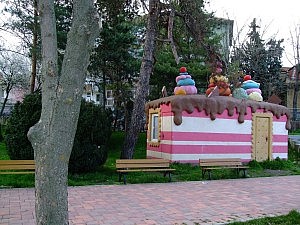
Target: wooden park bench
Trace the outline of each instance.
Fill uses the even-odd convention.
[[[0,160],[0,174],[24,174],[35,173],[35,164],[34,160]]]
[[[206,172],[208,172],[208,176],[210,181],[211,179],[211,172],[212,170],[223,169],[236,169],[237,175],[238,177],[240,173],[240,171],[243,171],[243,177],[246,177],[246,171],[249,167],[242,164],[241,159],[239,158],[222,158],[220,159],[199,159],[199,165],[202,171],[202,178],[204,178]]]
[[[117,171],[119,174],[119,182],[121,182],[122,175],[124,184],[126,184],[126,174],[130,172],[163,172],[164,174],[164,178],[168,173],[169,177],[169,181],[171,182],[171,172],[176,170],[171,168],[170,169],[170,164],[169,160],[161,159],[120,159],[116,160],[116,165]]]

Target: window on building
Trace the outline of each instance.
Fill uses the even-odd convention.
[[[92,84],[86,84],[85,87],[86,92],[91,92],[92,90]]]
[[[148,127],[149,125],[148,134],[148,140],[152,146],[158,146],[160,142],[160,125],[161,127],[160,120],[160,110],[158,109],[150,109],[149,112],[149,122]]]
[[[107,99],[106,102],[106,106],[111,107],[114,105],[114,100],[112,99]]]
[[[106,97],[107,99],[112,98],[113,98],[113,91],[111,90],[106,90]]]
[[[152,126],[151,133],[151,141],[158,141],[158,131],[159,133],[158,126],[158,118],[159,120],[158,114],[152,114],[151,123],[151,128]]]
[[[96,96],[96,102],[100,102],[101,100],[101,96],[102,95],[98,94]]]
[[[112,108],[114,105],[114,100],[113,91],[111,90],[106,90],[106,107],[108,107]]]

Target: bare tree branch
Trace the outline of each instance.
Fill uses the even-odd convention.
[[[169,39],[172,51],[173,54],[177,65],[179,64],[179,59],[176,48],[173,38],[173,27],[174,23],[175,11],[173,7],[172,7],[170,12],[168,24],[168,39]]]

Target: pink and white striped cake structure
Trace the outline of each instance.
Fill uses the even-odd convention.
[[[287,159],[288,155],[288,129],[290,129],[290,113],[288,109],[283,106],[265,102],[258,102],[250,100],[243,100],[225,96],[217,96],[209,98],[203,95],[175,95],[148,102],[146,105],[146,110],[148,130],[147,141],[147,158],[161,158],[168,159],[173,162],[188,163],[196,164],[200,158],[240,158],[245,162],[255,159],[253,155],[253,137],[257,128],[253,128],[253,115],[269,115],[272,124],[270,133],[271,143],[269,159],[276,158]],[[159,137],[155,143],[151,139],[151,111],[158,112],[160,122],[158,127],[159,133]],[[259,137],[254,140],[259,143]]]

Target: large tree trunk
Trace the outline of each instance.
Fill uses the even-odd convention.
[[[73,0],[73,20],[72,27],[68,35],[67,45],[64,58],[61,75],[58,74],[56,29],[55,27],[54,0],[39,0],[39,13],[41,20],[42,54],[42,108],[41,117],[38,123],[31,128],[28,133],[28,137],[31,142],[34,149],[34,154],[36,166],[35,182],[36,194],[36,224],[41,225],[54,225],[68,224],[68,195],[67,188],[68,166],[69,159],[71,152],[77,124],[85,77],[89,60],[90,52],[99,29],[98,21],[99,17],[93,5],[94,0]]]
[[[149,80],[153,70],[154,60],[155,42],[157,30],[157,23],[159,15],[160,9],[160,0],[149,0],[149,12],[147,25],[146,38],[144,48],[144,53],[140,70],[140,77],[136,91],[136,93],[131,120],[129,126],[128,132],[126,134],[122,151],[121,158],[133,158],[134,150],[135,145],[140,131],[142,126],[143,121],[145,100],[148,94],[149,90]]]

